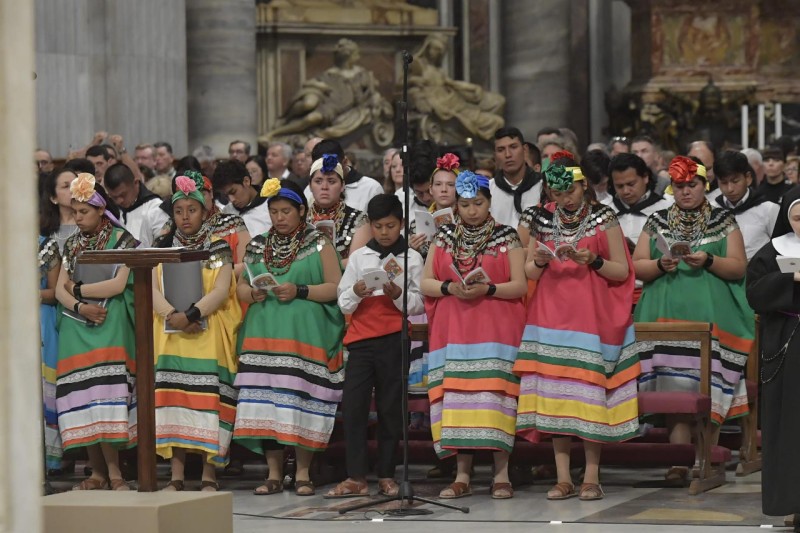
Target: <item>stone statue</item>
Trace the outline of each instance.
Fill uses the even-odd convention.
[[[486,140],[492,139],[496,130],[504,125],[503,113],[506,100],[502,95],[486,91],[478,85],[449,78],[442,68],[442,61],[448,49],[447,37],[439,34],[430,34],[414,55],[414,59],[410,66],[408,95],[410,110],[426,115],[433,115],[444,123],[455,118],[471,136]]]
[[[392,106],[378,92],[376,79],[371,72],[356,64],[360,57],[358,45],[350,39],[339,39],[334,52],[334,65],[317,77],[305,81],[282,116],[278,119],[273,130],[258,139],[261,144],[295,135],[306,137],[317,136],[325,138],[340,139],[354,133],[363,126],[369,126],[375,143],[380,147],[387,147],[391,142],[394,135]]]

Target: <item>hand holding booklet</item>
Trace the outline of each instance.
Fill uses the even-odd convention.
[[[789,257],[781,256],[777,256],[776,260],[781,272],[784,273],[795,273],[800,272],[800,258]]]
[[[447,207],[432,213],[425,211],[417,211],[415,215],[416,225],[416,230],[418,234],[424,234],[428,241],[432,239],[439,227],[445,224],[449,224],[454,222],[454,214],[452,208]]]
[[[686,241],[675,241],[671,243],[661,234],[656,234],[656,248],[668,259],[680,260],[685,256],[694,253],[690,242]]]
[[[267,272],[254,276],[253,276],[246,262],[244,263],[250,282],[251,287],[262,292],[267,292],[275,288],[280,284],[271,273]]]
[[[462,276],[457,267],[453,263],[450,266],[464,287],[475,284],[491,284],[491,279],[481,266]]]
[[[180,312],[184,312],[203,298],[204,292],[202,272],[203,268],[201,260],[183,263],[165,263],[161,265],[161,284],[164,297],[174,309]],[[164,333],[170,334],[179,333],[183,331],[174,328],[165,320],[164,327]],[[203,317],[200,321],[200,326],[205,331],[208,327],[208,319]]]
[[[76,282],[82,282],[85,284],[92,284],[113,279],[116,275],[119,265],[113,264],[82,264],[80,263],[76,265],[72,278]],[[79,322],[83,324],[87,327],[93,327],[97,325],[80,314],[65,308],[62,312],[63,315]],[[84,298],[85,303],[97,305],[103,308],[107,308],[108,299],[100,299]]]
[[[565,243],[560,245],[554,250],[549,247],[541,241],[537,241],[537,248],[548,253],[557,260],[562,262],[571,258],[570,256],[578,250],[573,243]]]
[[[382,291],[385,284],[393,281],[403,273],[403,269],[398,260],[393,254],[389,254],[382,262],[382,268],[368,270],[363,273],[363,279],[368,290],[375,291]]]

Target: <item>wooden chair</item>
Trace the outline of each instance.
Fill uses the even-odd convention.
[[[755,342],[748,358],[745,377],[747,388],[749,414],[741,420],[742,430],[742,444],[740,449],[739,462],[736,469],[736,476],[745,476],[762,469],[762,459],[759,447],[759,407],[760,359],[760,319],[756,316]]]

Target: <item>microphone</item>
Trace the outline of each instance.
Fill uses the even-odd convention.
[[[402,50],[401,53],[403,60],[403,61],[407,65],[412,63],[413,61],[413,56],[406,50]]]

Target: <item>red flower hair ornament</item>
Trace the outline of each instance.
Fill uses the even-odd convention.
[[[693,160],[685,156],[676,156],[671,162],[668,169],[668,173],[673,183],[688,183],[696,176],[700,176],[705,179],[706,177],[706,170],[703,165],[699,165]]]
[[[439,170],[453,171],[457,170],[460,166],[460,162],[458,156],[453,153],[446,153],[441,157],[436,159],[436,169]]]
[[[556,161],[560,159],[566,159],[575,160],[575,156],[570,152],[565,150],[561,150],[552,154],[549,159],[551,163]]]

